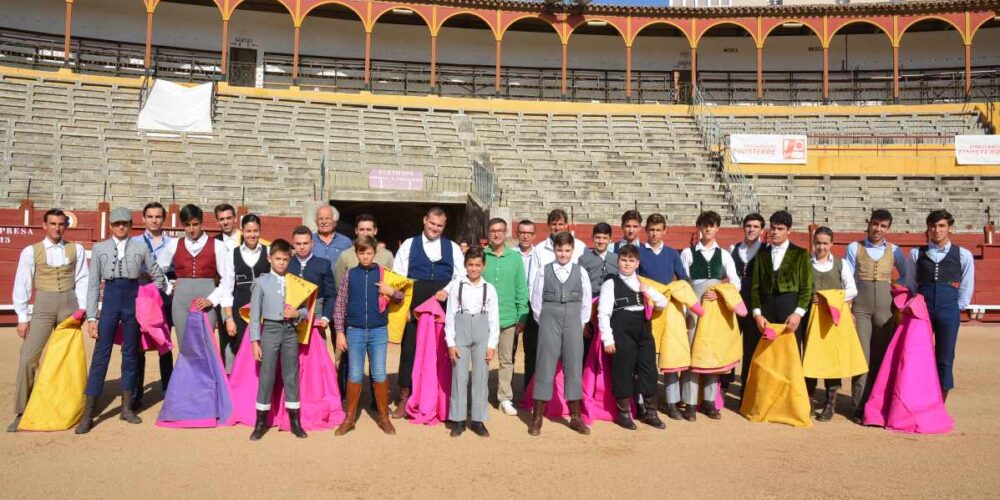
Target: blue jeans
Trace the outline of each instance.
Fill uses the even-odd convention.
[[[139,284],[138,280],[116,279],[105,281],[103,304],[98,323],[98,338],[95,344],[85,394],[89,396],[101,396],[109,365],[115,338],[119,324],[123,325],[123,341],[121,349],[122,356],[120,386],[122,391],[131,393],[137,380],[136,373],[140,348],[139,335],[139,327],[136,317],[135,305]]]
[[[371,329],[348,327],[346,333],[348,348],[347,354],[349,362],[348,371],[348,378],[350,382],[360,384],[364,379],[365,356],[367,355],[370,366],[371,379],[376,383],[384,382],[386,378],[386,355],[388,336],[386,327],[371,328]]]

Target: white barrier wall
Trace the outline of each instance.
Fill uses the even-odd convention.
[[[217,9],[161,2],[154,16],[154,44],[220,51],[221,21]],[[140,0],[106,0],[74,3],[73,34],[78,36],[143,43],[145,39],[145,10]],[[264,51],[292,53],[293,36],[290,15],[238,10],[230,23],[230,43]],[[360,21],[345,21],[314,17],[306,20],[302,26],[301,54],[363,58],[364,36]],[[900,48],[901,69],[943,66],[963,66],[964,51],[957,34],[953,31],[906,34]],[[880,35],[844,35],[835,37],[830,48],[830,70],[891,69],[891,50],[887,37]],[[0,0],[0,26],[4,27],[59,34],[64,30],[65,3],[61,0]],[[429,61],[430,44],[427,27],[377,24],[373,33],[373,59]],[[444,63],[493,65],[496,42],[489,31],[445,27],[438,38],[438,62]],[[560,67],[561,50],[555,33],[507,32],[503,46],[503,64],[513,66]],[[822,58],[817,37],[769,37],[765,44],[764,67],[767,71],[821,70]],[[699,70],[756,71],[756,52],[750,37],[705,37],[699,46]],[[571,68],[624,70],[625,49],[620,36],[575,35],[569,40],[569,64]],[[640,36],[633,47],[634,70],[665,70],[689,68],[690,60],[689,46],[684,38]],[[1000,65],[1000,28],[979,30],[973,48],[973,65]]]

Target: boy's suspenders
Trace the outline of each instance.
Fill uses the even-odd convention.
[[[459,312],[463,312],[463,293],[464,281],[460,281],[458,293],[459,297],[458,298]],[[484,282],[483,290],[482,307],[480,313],[484,313],[486,305],[487,299],[487,287]]]

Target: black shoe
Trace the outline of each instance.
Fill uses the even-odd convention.
[[[298,438],[306,438],[307,434],[301,426],[299,415],[299,409],[287,409],[288,415],[289,415],[290,429],[293,435]]]
[[[6,432],[18,432],[19,428],[19,424],[21,420],[22,416],[21,414],[18,414],[10,425],[6,428]]]
[[[85,434],[90,432],[93,422],[92,416],[97,397],[88,395],[86,398],[85,408],[80,421],[74,432],[76,434]]]
[[[489,432],[483,422],[472,421],[470,426],[470,430],[478,436],[483,437],[489,437]]]
[[[142,399],[141,395],[137,397],[134,396],[130,405],[131,410],[134,414],[142,410]]]
[[[122,408],[120,414],[120,420],[123,420],[131,424],[142,424],[142,419],[135,414],[132,405],[132,391],[124,391],[122,394]]]
[[[256,419],[254,428],[250,436],[250,441],[257,441],[267,432],[266,424],[266,420],[269,410],[256,410]]]
[[[721,413],[716,409],[714,401],[702,401],[701,406],[702,412],[709,418],[715,420],[721,419]]]
[[[465,421],[460,421],[458,422],[453,422],[450,434],[450,437],[458,437],[462,435],[465,429]]]
[[[864,420],[864,416],[863,411],[856,411],[858,410],[854,411],[850,419],[854,423],[858,425],[864,425],[863,420]]]
[[[689,422],[693,422],[697,420],[696,406],[692,404],[687,404],[683,412],[683,419]]]
[[[617,412],[614,418],[614,422],[621,427],[630,430],[636,430],[637,427],[632,418],[630,408],[630,400],[626,398],[627,399],[620,399],[616,402]]]
[[[655,428],[660,429],[666,429],[666,424],[660,419],[656,410],[657,406],[653,395],[648,397],[644,397],[644,401],[646,408],[645,416],[642,418],[642,422]]]
[[[680,420],[684,419],[680,410],[677,403],[668,403],[665,412],[670,419],[675,420]]]
[[[636,395],[633,400],[635,405],[636,411],[636,418],[640,420],[644,419],[646,415],[647,409],[645,403],[644,404],[645,399],[642,395]]]

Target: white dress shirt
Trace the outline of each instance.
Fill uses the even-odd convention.
[[[220,233],[223,242],[230,251],[235,249],[240,246],[242,239],[240,230],[234,230],[232,234],[228,235],[224,233]]]
[[[611,323],[611,317],[615,308],[615,283],[614,279],[607,279],[601,287],[597,314],[602,343],[606,346],[615,344]],[[651,287],[647,287],[646,293],[652,302],[655,309],[663,309],[667,304],[667,299],[663,294]],[[627,276],[622,274],[619,275],[624,284],[637,293],[640,288],[640,283],[635,273]],[[623,307],[627,311],[643,311],[645,306],[639,305]]]
[[[854,270],[850,263],[842,259],[841,281],[842,287],[845,292],[845,301],[849,301],[854,299],[858,293],[854,277]],[[834,258],[831,253],[824,261],[817,260],[815,254],[811,258],[812,266],[815,271],[826,273],[830,271],[834,266]]]
[[[526,270],[528,277],[529,294],[532,293],[532,288],[536,281],[537,276],[542,274],[540,271],[548,264],[556,261],[552,238],[550,237],[533,247],[531,259]],[[570,262],[574,264],[577,264],[581,255],[586,251],[586,245],[578,239],[574,238],[574,248]]]
[[[496,350],[499,339],[499,306],[497,293],[494,286],[481,277],[474,283],[464,276],[450,282],[444,290],[448,293],[446,318],[444,330],[447,347],[455,347],[455,316],[459,310],[459,287],[462,292],[461,302],[463,311],[470,314],[483,314],[483,287],[486,286],[486,302],[485,306],[489,325],[488,348]]]
[[[408,277],[410,250],[415,237],[411,237],[404,241],[395,256],[392,269],[396,273]],[[442,259],[441,238],[431,240],[423,233],[420,234],[420,240],[425,254],[431,262],[437,262]],[[463,277],[466,275],[463,263],[463,254],[459,246],[455,243],[451,242],[452,249],[453,269],[452,280]]]
[[[33,289],[35,268],[34,251],[33,246],[28,246],[22,250],[18,261],[12,294],[12,301],[19,323],[25,323],[30,321],[31,311],[29,304]],[[89,269],[86,263],[86,251],[82,245],[75,243],[76,248],[75,285],[74,289],[80,309],[86,309]],[[47,264],[52,267],[58,267],[66,265],[68,261],[65,251],[65,239],[53,244],[46,236],[43,242]]]
[[[790,241],[786,240],[782,245],[771,245],[770,250],[771,254],[773,271],[777,271],[780,267],[784,257],[789,247]],[[800,307],[796,307],[793,313],[799,316],[800,318],[804,316],[806,311]],[[761,310],[758,308],[753,310],[753,317],[761,316]]]
[[[762,246],[761,240],[755,240],[749,247],[745,242],[741,242],[734,244],[729,247],[729,253],[736,251],[738,255],[744,263],[747,263],[755,257],[757,252]]]
[[[710,262],[716,249],[719,249],[724,272],[726,279],[738,289],[741,289],[741,280],[735,266],[735,263],[730,253],[722,250],[715,241],[706,247],[699,241],[695,246],[695,251],[700,252],[705,260]],[[684,267],[686,274],[691,277],[690,268],[693,262],[693,255],[690,247],[683,249],[680,254],[680,258]],[[692,279],[692,285],[700,285],[709,280],[705,279]]]
[[[583,267],[579,265],[579,270],[582,282],[582,290],[581,325],[586,324],[590,320],[592,305],[592,287],[589,275]],[[544,278],[545,272],[537,272],[530,290],[530,305],[536,322],[539,318],[543,301]],[[568,263],[563,265],[553,261],[553,269],[556,277],[560,283],[565,283],[569,277],[574,263]]]
[[[649,242],[643,243],[644,247],[652,251],[655,255],[659,255],[663,249],[665,245],[662,240],[656,247],[652,246]]]
[[[258,262],[260,258],[266,258],[266,253],[261,250],[265,247],[259,243],[253,250],[248,249],[245,244],[241,244],[236,251],[239,251],[243,261],[246,265],[252,268]],[[235,287],[236,282],[235,269],[234,253],[229,257],[231,264],[227,267],[227,271],[231,274],[228,279],[229,283]]]
[[[517,247],[517,252],[521,257],[527,283],[530,285],[531,281],[531,264],[534,247],[534,245],[529,248],[527,252],[521,251],[520,247]]]
[[[114,241],[116,248],[116,259],[120,261],[124,259],[125,255],[125,249],[129,238],[124,239],[120,240],[112,235],[112,240]]]
[[[162,269],[167,269],[172,265],[174,256],[181,241],[190,255],[197,256],[210,242],[215,253],[216,267],[216,272],[221,279],[214,290],[207,298],[214,306],[232,307],[232,294],[234,273],[233,269],[233,262],[230,251],[224,242],[210,237],[205,232],[196,240],[191,240],[188,236],[171,240],[157,258],[157,262]],[[171,283],[168,287],[168,293],[172,293],[173,286]]]

